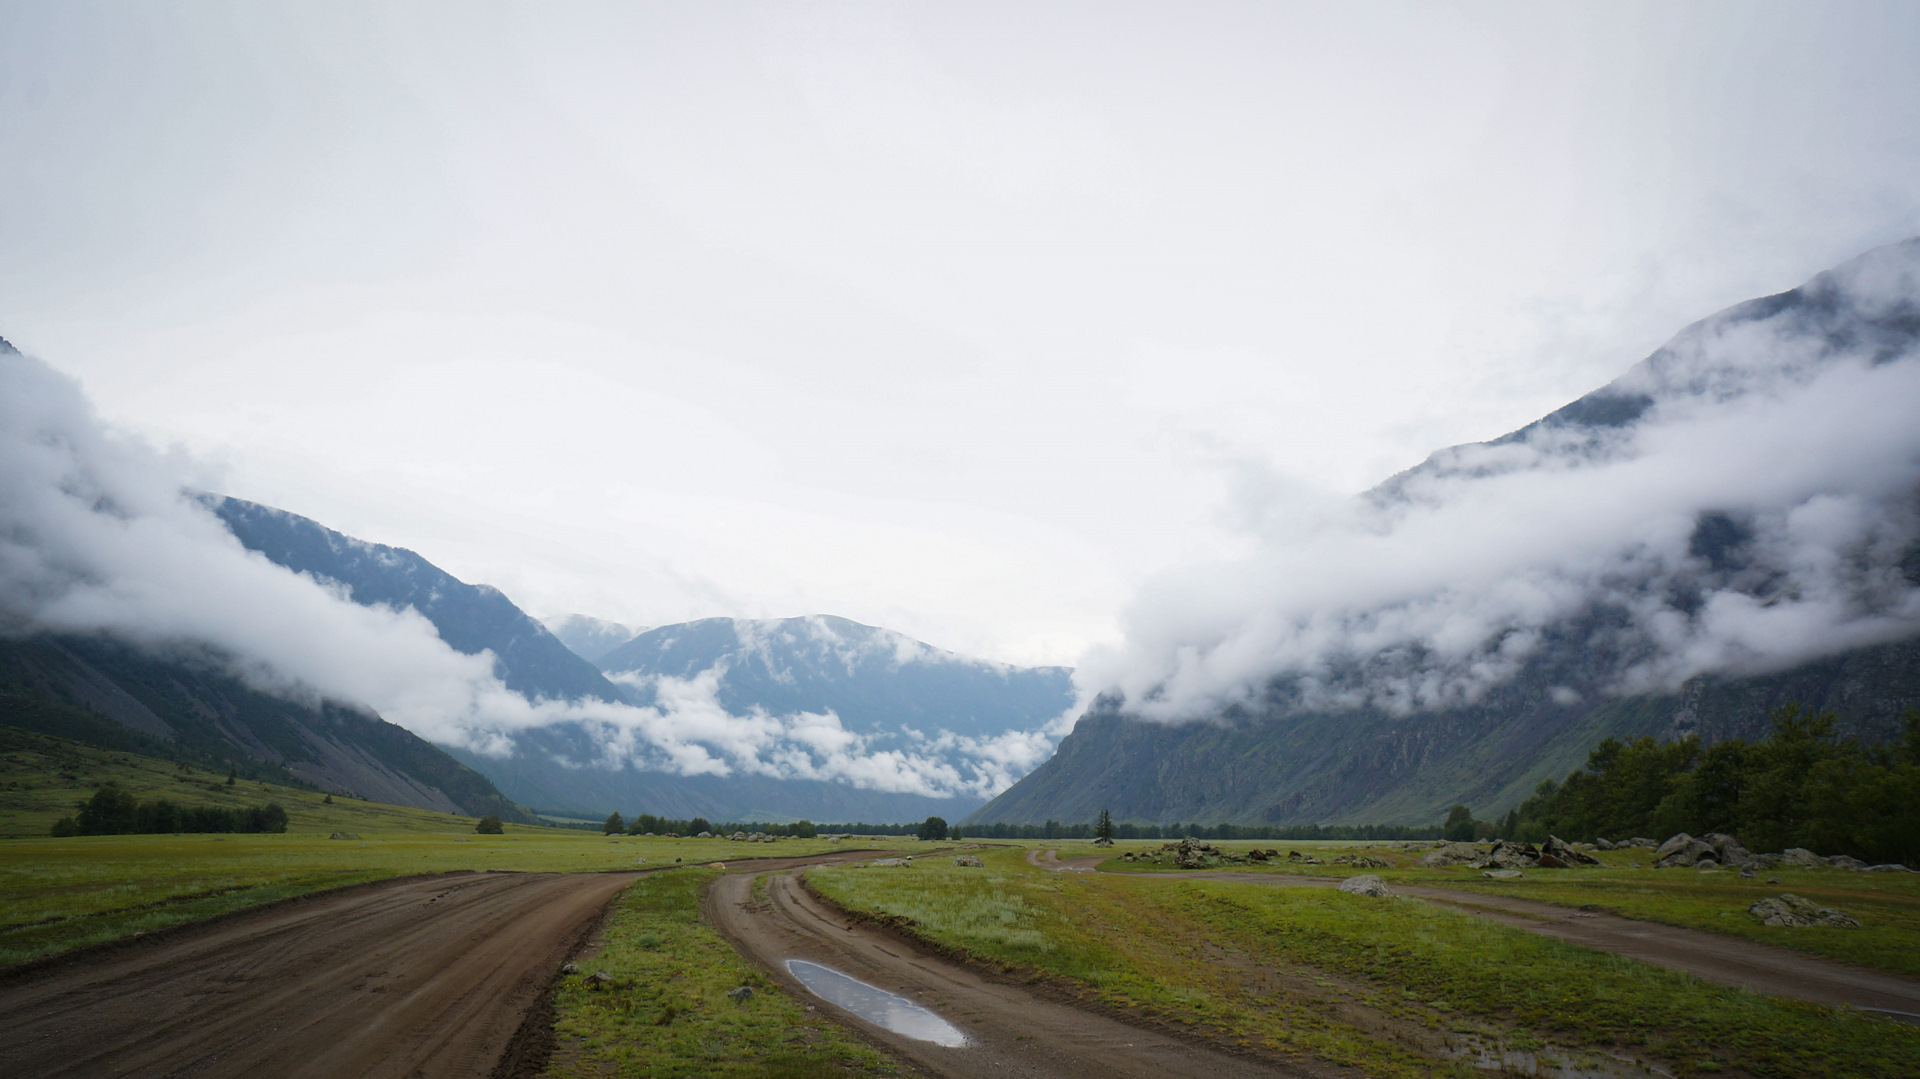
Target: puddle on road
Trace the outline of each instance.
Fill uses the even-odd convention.
[[[825,966],[805,960],[792,959],[785,962],[789,972],[817,995],[884,1029],[909,1037],[948,1047],[961,1047],[967,1044],[966,1036],[957,1028],[927,1009],[907,999],[872,986]]]
[[[1522,1051],[1488,1045],[1476,1038],[1471,1038],[1444,1054],[1465,1062],[1477,1070],[1492,1071],[1504,1076],[1522,1076],[1534,1079],[1671,1079],[1671,1073],[1632,1060],[1606,1055],[1559,1050],[1553,1051]]]

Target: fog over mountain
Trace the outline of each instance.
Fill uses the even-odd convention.
[[[1920,239],[1875,249],[1788,292],[1742,304],[1693,325],[1612,383],[1498,440],[1444,450],[1357,498],[1332,505],[1289,498],[1249,475],[1238,511],[1248,527],[1250,554],[1236,563],[1191,567],[1155,582],[1132,605],[1126,644],[1091,657],[1075,676],[1100,697],[1049,761],[979,812],[978,821],[1086,820],[1105,807],[1124,819],[1266,822],[1431,822],[1457,802],[1499,813],[1544,779],[1565,776],[1603,737],[1764,736],[1770,710],[1790,701],[1840,712],[1842,734],[1877,742],[1895,734],[1902,709],[1920,706]]]
[[[597,662],[601,656],[652,627],[646,626],[633,626],[580,614],[567,614],[543,619],[542,623],[560,642],[577,655],[591,662]]]
[[[1300,709],[1374,707],[1398,713],[1471,704],[1522,668],[1551,628],[1595,609],[1610,613],[1594,639],[1619,661],[1590,684],[1560,687],[1563,698],[1671,689],[1700,672],[1759,673],[1920,632],[1920,589],[1902,568],[1920,521],[1920,239],[1872,250],[1788,293],[1740,305],[1692,326],[1613,383],[1507,437],[1442,451],[1362,498],[1334,503],[1301,500],[1247,476],[1236,511],[1247,526],[1250,553],[1241,561],[1176,570],[1144,589],[1129,609],[1125,644],[1094,653],[1076,675],[1085,689],[1115,693],[1129,715],[1164,721],[1194,720],[1255,699],[1280,677]]]
[[[184,648],[215,661],[254,688],[306,701],[334,700],[368,707],[484,769],[519,752],[523,733],[554,730],[569,748],[560,768],[837,784],[853,789],[978,804],[1044,757],[1061,730],[1046,727],[1071,703],[1060,671],[1055,705],[1032,730],[925,731],[922,738],[848,729],[831,708],[782,712],[718,700],[723,670],[713,667],[650,678],[644,693],[617,688],[496,591],[459,582],[414,553],[348,537],[284,511],[187,492],[183,463],[103,426],[74,382],[7,345],[0,357],[0,631],[18,639],[43,634],[108,636],[155,652]],[[932,650],[887,636],[889,663],[938,659]]]

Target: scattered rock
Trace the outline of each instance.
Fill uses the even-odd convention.
[[[1392,863],[1382,859],[1364,855],[1347,854],[1336,857],[1332,860],[1332,864],[1345,865],[1362,868],[1390,868]]]
[[[596,971],[585,979],[591,988],[597,989],[610,984],[614,981],[612,976],[603,971]]]
[[[1739,875],[1741,879],[1755,879],[1757,875],[1751,866],[1741,868]]]
[[[1375,898],[1389,898],[1395,895],[1387,886],[1383,879],[1376,875],[1368,874],[1348,878],[1339,885],[1337,890],[1341,892]]]
[[[1100,847],[1112,847],[1115,845],[1113,840],[1109,837],[1102,836],[1095,839],[1093,845]]]
[[[1778,885],[1781,880],[1777,877],[1771,877],[1767,879],[1766,883],[1770,885]]]
[[[1827,865],[1836,868],[1856,870],[1865,868],[1865,863],[1855,858],[1845,855],[1835,855],[1826,859]]]
[[[1454,842],[1448,843],[1424,856],[1421,861],[1421,866],[1429,868],[1442,868],[1473,863],[1480,860],[1484,854],[1469,843]]]
[[[1632,848],[1646,848],[1651,849],[1658,846],[1658,841],[1649,838],[1635,837],[1616,845],[1616,849],[1622,846]]]
[[[1498,880],[1507,880],[1524,879],[1524,872],[1514,869],[1498,869],[1483,872],[1483,877]]]
[[[737,1003],[744,1003],[752,998],[754,994],[754,990],[750,987],[746,986],[742,986],[728,992],[727,998]]]
[[[1804,848],[1790,848],[1782,853],[1779,857],[1780,863],[1799,868],[1817,868],[1826,865],[1825,861],[1811,851]]]
[[[578,963],[568,962],[559,969],[563,975],[570,975],[578,973],[579,969]]]
[[[1702,871],[1717,871],[1720,865],[1711,855],[1700,858],[1695,864],[1695,869]]]
[[[705,839],[709,839],[713,838],[712,834],[707,831],[701,831],[694,838]]]
[[[872,867],[907,867],[911,865],[912,857],[899,857],[878,859],[867,864]]]
[[[1661,844],[1654,852],[1654,865],[1656,869],[1694,866],[1704,857],[1711,857],[1714,853],[1714,847],[1703,838],[1697,839],[1685,833],[1678,833]]]
[[[1594,845],[1597,849],[1604,851],[1610,851],[1615,849],[1615,844],[1608,840],[1603,838],[1599,838],[1595,840]]]
[[[723,870],[726,868],[724,863],[719,861],[708,863],[707,868],[718,870]]]
[[[1595,866],[1602,864],[1597,858],[1556,837],[1550,836],[1541,850],[1541,864],[1545,865],[1545,859],[1551,857],[1566,867]]]
[[[1902,864],[1890,863],[1886,864],[1870,865],[1859,870],[1863,872],[1878,873],[1910,872],[1914,872]]]
[[[1811,901],[1792,894],[1783,894],[1777,897],[1762,898],[1748,907],[1748,913],[1760,919],[1763,925],[1786,927],[1823,927],[1859,929],[1859,923],[1842,912],[1819,906]]]
[[[328,837],[333,840],[359,840],[361,836],[354,833],[339,832],[335,831]]]
[[[981,858],[974,856],[957,856],[952,859],[952,864],[957,867],[985,867]]]

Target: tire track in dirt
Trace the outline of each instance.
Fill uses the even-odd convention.
[[[1920,1021],[1920,983],[1772,945],[1603,913],[1587,912],[1521,898],[1398,883],[1390,885],[1399,894],[1452,907],[1477,918],[1686,973],[1709,982],[1778,997],[1889,1013],[1910,1021]],[[1213,880],[1273,887],[1334,888],[1341,879],[1224,871],[1193,871],[1177,874],[1113,873],[1137,879]],[[1059,860],[1054,849],[1027,852],[1029,865],[1058,872],[1092,873],[1105,857]]]
[[[228,918],[96,955],[0,977],[0,1075],[37,1077],[148,1076],[438,1079],[489,1075],[526,1016],[543,998],[555,970],[597,923],[607,904],[639,873],[557,874],[467,872],[397,881]]]
[[[821,1010],[924,1074],[961,1079],[1001,1075],[1059,1079],[1152,1077],[1156,1079],[1251,1079],[1255,1077],[1347,1075],[1345,1070],[1290,1065],[1227,1051],[1049,997],[1035,987],[993,977],[981,967],[949,960],[903,937],[852,918],[804,889],[796,871],[774,872],[764,869],[716,879],[704,905],[709,922],[799,999],[817,1001]],[[898,1035],[856,1018],[813,995],[787,972],[786,959],[812,960],[916,1002],[963,1030],[969,1040],[965,1047],[948,1048]],[[754,897],[754,880],[767,879],[766,900]]]

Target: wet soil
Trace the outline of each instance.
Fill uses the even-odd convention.
[[[1067,1000],[1046,985],[1001,975],[984,965],[945,957],[886,927],[847,914],[808,891],[793,871],[768,874],[765,901],[754,895],[755,872],[730,875],[715,881],[706,898],[707,920],[800,1000],[816,999],[785,967],[789,958],[815,962],[916,1003],[958,1027],[968,1038],[964,1047],[944,1047],[864,1023],[822,1001],[820,1007],[919,1074],[970,1079],[993,1075],[1028,1076],[1040,1079],[1091,1079],[1095,1077],[1150,1077],[1172,1079],[1248,1079],[1252,1077],[1349,1075],[1344,1069],[1287,1063],[1218,1047]]]
[[[639,874],[456,873],[343,891],[220,920],[0,977],[0,1075],[46,1077],[132,1075],[403,1079],[488,1076],[545,997],[555,971],[592,931],[611,899]]]

